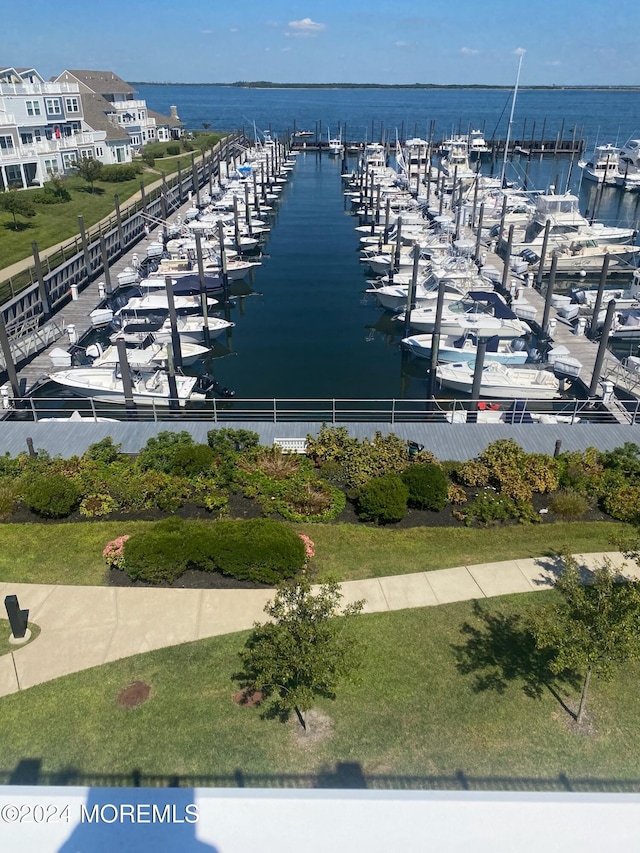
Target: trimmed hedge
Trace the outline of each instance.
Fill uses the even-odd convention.
[[[358,514],[362,519],[374,521],[381,523],[388,523],[400,521],[406,513],[409,490],[398,474],[387,474],[369,480],[357,491]]]
[[[132,535],[124,547],[124,569],[132,579],[153,583],[172,582],[188,568],[209,571],[218,571],[241,580],[276,585],[286,578],[293,577],[304,565],[306,556],[303,542],[293,530],[285,525],[268,519],[228,520],[209,523],[184,521],[177,517],[160,522],[153,530]]]
[[[61,474],[52,473],[36,476],[29,480],[24,488],[23,499],[28,508],[38,515],[48,518],[60,518],[68,516],[80,502],[81,495],[79,490],[73,481]]]

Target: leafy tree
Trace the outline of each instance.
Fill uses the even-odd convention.
[[[91,194],[94,190],[94,182],[101,177],[103,169],[103,164],[94,158],[81,158],[73,164],[73,168],[77,171],[80,176],[89,183]]]
[[[589,583],[583,584],[576,561],[571,557],[564,557],[564,571],[554,585],[561,598],[560,602],[541,611],[531,622],[538,649],[551,649],[555,654],[549,665],[552,672],[559,674],[571,669],[584,671],[584,679],[576,720],[578,724],[582,722],[591,675],[596,675],[606,679],[611,678],[617,666],[640,657],[640,582],[627,580],[615,575],[608,561],[596,569]]]
[[[1,209],[11,214],[13,218],[13,227],[16,232],[19,228],[17,220],[17,216],[21,216],[27,218],[35,216],[36,211],[31,201],[16,189],[12,188],[0,193],[0,209]]]
[[[335,699],[337,685],[342,681],[354,680],[362,659],[363,647],[351,632],[351,619],[362,610],[364,602],[358,601],[340,610],[339,603],[342,595],[338,584],[333,581],[323,584],[315,595],[306,577],[287,582],[278,587],[274,601],[266,605],[265,611],[273,621],[263,624],[256,624],[240,656],[244,665],[244,672],[238,677],[245,689],[262,692],[264,698],[272,700],[265,717],[279,716],[284,721],[293,710],[307,733],[309,722],[304,716],[317,697]]]

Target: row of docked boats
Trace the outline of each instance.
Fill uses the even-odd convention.
[[[584,179],[601,184],[618,187],[630,191],[640,191],[640,139],[636,138],[629,140],[621,147],[608,143],[596,146],[591,156],[579,162]]]
[[[200,200],[170,222],[158,223],[162,238],[147,244],[146,257],[133,256],[130,264],[118,277],[118,291],[91,314],[92,324],[101,338],[84,347],[74,346],[74,357],[84,363],[70,365],[72,355],[62,351],[60,364],[65,368],[49,374],[49,379],[65,390],[103,403],[185,407],[188,402],[203,401],[211,393],[229,397],[234,394],[206,372],[189,375],[182,368],[194,368],[210,354],[214,339],[231,332],[234,323],[219,313],[229,307],[234,285],[260,265],[259,252],[270,229],[268,216],[274,209],[295,160],[285,155],[281,146],[267,137],[264,143],[246,151],[242,165],[228,175],[222,175],[211,193],[202,193]]]

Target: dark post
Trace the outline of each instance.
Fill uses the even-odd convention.
[[[102,259],[103,269],[105,280],[105,293],[109,296],[113,293],[110,275],[110,269],[105,239],[103,233],[100,231],[100,247]]]
[[[484,213],[484,202],[480,204],[479,216],[477,226],[476,242],[475,251],[475,259],[477,264],[481,265],[481,244],[482,232]]]
[[[549,239],[549,235],[551,224],[551,219],[546,219],[543,241],[536,280],[536,285],[540,288],[542,280],[544,268],[547,252]]]
[[[3,313],[0,310],[0,348],[2,351],[6,365],[7,374],[11,385],[13,397],[17,399],[20,397],[20,386],[12,354],[9,340],[4,321]]]
[[[146,211],[147,204],[145,186],[143,182],[141,180],[140,185],[140,191],[141,197],[142,209]]]
[[[472,211],[471,220],[469,224],[471,228],[475,227],[475,223],[477,206],[479,183],[479,171],[476,171],[476,175],[474,183],[474,190]],[[480,162],[480,159],[477,160]]]
[[[596,395],[607,348],[608,341],[613,321],[614,313],[616,309],[616,304],[615,300],[611,300],[608,305],[601,337],[598,347],[597,355],[589,388],[589,393],[591,396]]]
[[[192,177],[192,181],[193,191],[196,201],[196,206],[200,205],[200,200],[199,183],[197,175],[197,169],[195,161],[195,154],[193,151],[191,154]]]
[[[173,282],[171,276],[165,276],[165,284],[171,329],[171,337],[173,352],[173,359],[175,364],[179,369],[182,365],[182,358],[180,337],[177,326],[177,317],[174,298],[173,287]]]
[[[405,311],[404,336],[408,337],[410,333],[410,325],[411,313],[416,306],[416,292],[419,264],[420,251],[418,245],[415,245],[413,249],[413,257],[412,278],[408,289],[407,300]]]
[[[136,418],[136,406],[133,399],[133,385],[127,355],[127,351],[126,342],[123,337],[117,337],[116,344],[125,400],[125,407],[128,418]]]
[[[396,245],[394,254],[393,267],[394,272],[399,272],[401,249],[401,242],[402,222],[402,218],[398,217],[396,224]]]
[[[162,172],[162,185],[160,198],[161,204],[161,214],[163,222],[163,233],[166,239],[167,231],[168,205],[167,194],[166,176],[165,172]]]
[[[225,241],[224,226],[222,220],[218,220],[218,232],[221,263],[221,272],[223,284],[223,292],[225,305],[229,300],[229,282],[227,268],[227,260],[224,242]]]
[[[233,197],[234,226],[234,231],[235,247],[238,253],[242,252],[241,251],[241,239],[239,223],[239,217],[238,200],[236,194]]]
[[[553,454],[554,458],[558,458],[561,452],[562,441],[559,439],[555,441],[554,452]]]
[[[503,273],[501,285],[505,291],[507,288],[507,282],[510,272],[510,261],[514,230],[514,224],[512,223],[509,227],[506,252],[504,259]]]
[[[446,284],[446,280],[444,276],[439,279],[438,293],[436,307],[436,313],[432,335],[431,346],[430,368],[428,380],[428,397],[433,399],[435,392],[436,368],[438,360],[440,337],[440,332],[442,321],[442,317]]]
[[[487,338],[478,338],[476,358],[474,367],[474,371],[471,395],[471,411],[477,412],[479,399],[481,390],[481,382],[485,356],[486,352],[487,342]]]
[[[548,335],[548,327],[552,296],[554,291],[558,259],[558,255],[554,252],[552,256],[551,268],[545,298],[543,317],[541,325],[541,328],[544,335]]]
[[[206,286],[201,240],[201,233],[196,230],[195,235],[199,282],[199,288],[201,300],[201,311],[203,319],[203,336],[206,347],[210,347],[210,338],[208,318],[208,312]],[[226,269],[224,246],[224,234],[222,232],[220,253],[221,255],[221,271]]]
[[[384,239],[385,245],[388,241],[390,228],[390,197],[387,197],[386,203],[385,214]]]
[[[122,219],[120,209],[119,198],[117,194],[114,197],[114,204],[115,208],[118,232],[120,249],[121,252],[124,252],[125,248],[124,231],[123,233]]]
[[[167,376],[169,391],[169,409],[173,412],[180,412],[180,404],[175,371],[174,352],[174,345],[169,341],[166,346],[167,348]]]
[[[51,314],[51,309],[47,289],[44,280],[37,243],[35,241],[31,243],[34,260],[34,263],[36,275],[38,282],[38,287],[40,299],[42,306],[43,315],[45,319]]]
[[[20,610],[18,599],[16,595],[7,595],[4,600],[6,611],[10,623],[12,635],[15,639],[20,639],[24,638],[27,631],[28,619],[28,610]]]
[[[86,232],[82,215],[78,215],[78,226],[81,239],[86,275],[89,279],[91,275],[91,262],[87,240]]]
[[[253,179],[254,205],[255,207],[256,215],[260,218],[260,202],[258,189],[257,182],[257,174],[254,170],[252,175]]]
[[[381,191],[381,186],[378,182],[376,189],[376,194],[375,217],[375,225],[379,225],[380,221],[380,213]]]
[[[29,455],[31,458],[35,458],[39,455],[35,449],[33,440],[31,437],[27,437],[26,440]]]
[[[593,340],[595,339],[597,331],[597,320],[601,307],[603,299],[603,294],[606,283],[610,258],[609,253],[606,253],[604,257],[594,309],[591,324],[589,337]]]
[[[248,183],[245,183],[244,187],[245,207],[245,220],[249,236],[253,238],[253,228],[251,218],[250,202],[249,197],[250,193]]]

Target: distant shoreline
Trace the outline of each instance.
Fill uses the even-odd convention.
[[[406,84],[348,83],[278,83],[263,81],[224,83],[183,83],[151,81],[127,81],[130,85],[198,87],[215,87],[251,89],[324,89],[328,90],[345,89],[376,89],[409,90],[508,90],[514,87],[507,85],[471,84],[430,84],[426,83]],[[636,85],[537,85],[521,86],[520,90],[568,91],[640,91],[640,84]]]

